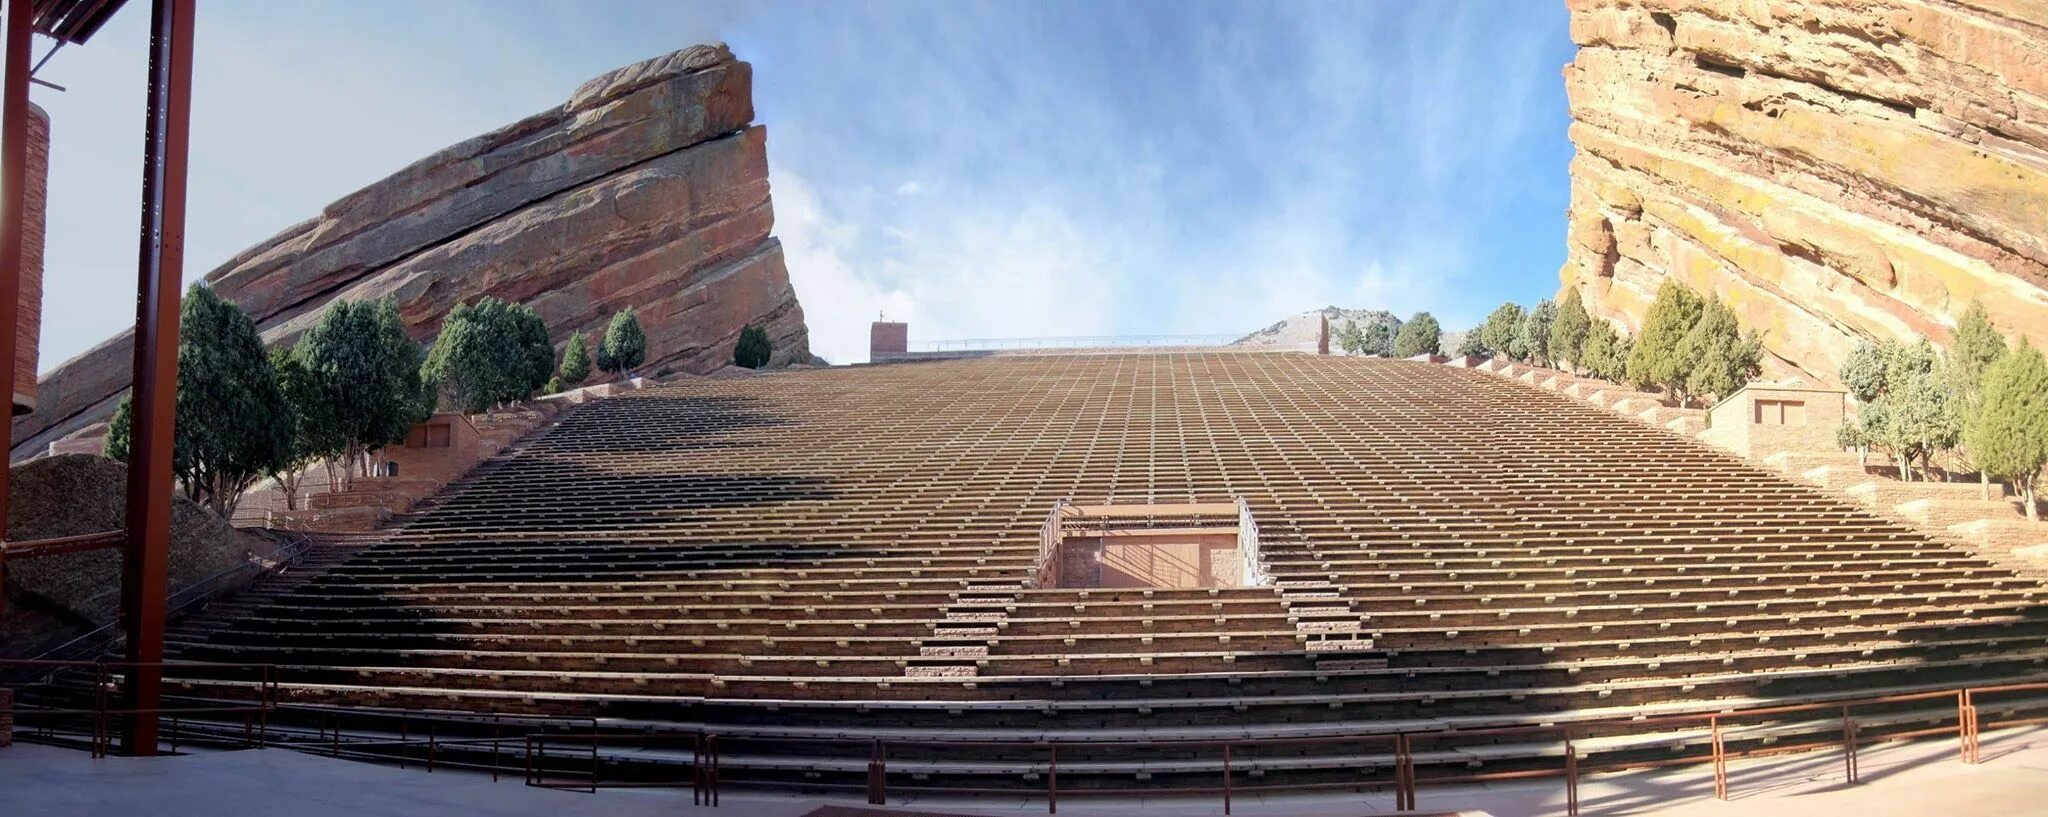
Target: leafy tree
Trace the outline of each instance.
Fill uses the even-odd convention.
[[[1742,330],[1734,311],[1716,297],[1704,301],[1700,318],[1680,342],[1678,355],[1691,363],[1682,388],[1688,395],[1725,397],[1752,380],[1761,372],[1762,342],[1755,333]]]
[[[1418,312],[1403,325],[1394,338],[1393,353],[1395,357],[1407,358],[1425,354],[1435,355],[1440,353],[1442,331],[1438,322],[1429,312]]]
[[[317,418],[333,426],[315,430],[314,439],[330,440],[345,468],[368,474],[370,454],[387,445],[403,441],[411,426],[431,415],[435,396],[420,377],[422,354],[419,344],[408,336],[394,304],[389,301],[335,301],[301,340],[295,352],[307,370],[313,393],[329,407]]]
[[[579,385],[588,378],[591,370],[591,364],[585,333],[580,329],[571,334],[565,346],[555,385],[546,390],[551,393]]]
[[[1395,325],[1385,322],[1373,321],[1363,331],[1362,336],[1363,354],[1382,357],[1392,356],[1394,348]]]
[[[597,361],[599,368],[618,377],[624,375],[645,361],[646,338],[632,310],[627,308],[613,317],[601,342],[597,356]]]
[[[764,327],[757,324],[750,323],[744,326],[737,340],[734,352],[734,361],[736,365],[750,369],[758,369],[767,364],[772,356],[772,343]]]
[[[1984,372],[1981,410],[1970,420],[1965,439],[1980,467],[1989,475],[2010,482],[2020,497],[2030,520],[2040,521],[2037,485],[2042,468],[2048,465],[2048,361],[2024,339],[2017,348],[1989,365]]]
[[[196,283],[187,290],[181,305],[172,470],[189,499],[204,503],[224,517],[232,514],[243,493],[276,467],[293,442],[295,424],[252,321],[239,307],[220,298],[208,287]],[[125,396],[109,429],[107,456],[126,461],[131,452],[133,413],[129,398]]]
[[[271,367],[284,400],[292,432],[290,440],[273,463],[268,476],[277,483],[284,495],[287,510],[298,510],[297,497],[306,469],[316,462],[338,456],[341,448],[340,442],[331,435],[338,423],[326,414],[331,408],[321,398],[317,382],[294,347],[279,347],[270,353]]]
[[[1584,351],[1588,333],[1591,328],[1591,319],[1583,304],[1582,297],[1577,288],[1568,291],[1562,303],[1558,306],[1555,318],[1550,326],[1546,347],[1554,361],[1567,362],[1573,374],[1577,374],[1585,366]]]
[[[1358,355],[1363,354],[1364,344],[1364,335],[1354,320],[1347,319],[1344,323],[1335,333],[1335,339],[1341,351],[1347,355]]]
[[[1529,361],[1538,365],[1551,366],[1553,359],[1549,349],[1549,335],[1555,320],[1557,310],[1554,303],[1546,299],[1541,301],[1525,315],[1517,328],[1515,343]]]
[[[1497,353],[1504,354],[1515,360],[1526,360],[1526,353],[1516,340],[1526,312],[1520,305],[1510,302],[1497,307],[1477,330],[1485,347]]]
[[[1959,402],[1950,388],[1943,364],[1931,344],[1924,338],[1912,345],[1888,341],[1861,344],[1846,361],[1841,372],[1845,383],[1862,405],[1856,431],[1843,433],[1843,439],[1860,439],[1865,447],[1885,450],[1899,465],[1902,479],[1912,480],[1915,461],[1927,466],[1935,454],[1954,447],[1961,439],[1962,423]]]
[[[495,405],[528,399],[551,377],[555,359],[544,324],[533,309],[487,295],[473,305],[458,304],[445,319],[440,333],[422,366],[421,379],[434,387],[442,406],[474,414]]]
[[[1666,280],[1645,315],[1643,330],[1636,340],[1625,367],[1627,379],[1639,388],[1661,390],[1668,396],[1677,396],[1691,370],[1692,361],[1681,355],[1681,344],[1701,315],[1703,308],[1700,298],[1688,288],[1674,281]]]

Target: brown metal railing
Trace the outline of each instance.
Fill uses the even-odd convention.
[[[199,662],[137,662],[29,659],[0,659],[0,668],[25,669],[58,673],[89,670],[92,676],[91,707],[24,707],[17,695],[15,715],[17,727],[27,725],[24,733],[53,737],[59,722],[67,718],[85,718],[89,724],[90,754],[96,758],[108,756],[114,743],[109,718],[125,715],[155,713],[173,724],[167,735],[172,753],[178,751],[178,724],[183,717],[200,716],[212,721],[224,715],[240,714],[244,730],[240,744],[262,749],[268,742],[269,717],[275,706],[278,683],[275,665],[264,664]],[[142,708],[119,707],[121,671],[142,668],[171,669],[254,670],[258,676],[258,700],[252,703],[206,702],[197,705]]]

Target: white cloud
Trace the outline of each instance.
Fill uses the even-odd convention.
[[[859,233],[856,227],[825,214],[812,188],[801,177],[789,172],[775,172],[772,181],[777,235],[782,241],[792,284],[805,311],[812,352],[836,364],[866,361],[869,322],[884,314],[893,320],[909,320],[915,312],[909,292],[886,287],[858,272],[848,258]]]
[[[913,180],[904,182],[895,188],[895,193],[899,196],[909,197],[918,195],[924,192],[924,186],[919,182]]]

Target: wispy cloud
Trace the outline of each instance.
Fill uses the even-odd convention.
[[[1563,248],[1567,116],[1556,69],[1572,56],[1559,4],[1490,0],[1424,3],[1020,2],[995,3],[811,2],[620,4],[596,15],[548,2],[430,4],[400,33],[381,25],[398,6],[317,6],[210,1],[201,29],[191,226],[193,275],[418,156],[557,102],[588,75],[699,40],[723,38],[755,66],[757,116],[768,128],[778,232],[819,352],[838,363],[864,359],[867,322],[882,312],[911,321],[914,338],[1245,331],[1321,304],[1434,311],[1450,325],[1472,322],[1502,298],[1531,299],[1553,291]],[[52,102],[63,179],[53,180],[51,316],[45,366],[125,324],[93,296],[103,285],[68,288],[54,271],[91,270],[100,281],[132,278],[132,245],[107,241],[103,212],[122,212],[133,199],[132,137],[113,125],[139,119],[140,62],[140,15],[127,11],[107,36],[137,40],[60,55],[57,65],[86,90]],[[53,107],[101,99],[99,88],[126,88],[94,113]]]

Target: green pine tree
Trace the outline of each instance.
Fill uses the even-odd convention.
[[[1979,467],[1994,478],[2010,482],[2022,501],[2030,520],[2040,521],[2037,485],[2042,468],[2048,465],[2048,360],[2023,339],[2018,347],[1989,365],[1984,371],[1981,408],[1965,430],[1966,440]]]
[[[589,377],[591,370],[591,363],[586,335],[581,329],[571,334],[565,345],[560,366],[557,375],[559,381],[557,385],[563,388],[572,388],[582,383]],[[550,389],[551,393],[560,389]]]
[[[1578,288],[1573,288],[1567,292],[1565,297],[1558,307],[1555,319],[1551,324],[1546,348],[1555,361],[1566,363],[1574,375],[1585,368],[1584,351],[1588,334],[1591,328],[1591,317],[1584,307]]]
[[[1549,338],[1556,314],[1556,305],[1547,299],[1539,301],[1537,305],[1526,313],[1517,328],[1515,343],[1526,359],[1537,365],[1548,366],[1554,364],[1549,348]]]
[[[1520,305],[1510,302],[1496,308],[1477,331],[1480,335],[1481,342],[1488,349],[1497,354],[1504,354],[1514,360],[1526,360],[1526,353],[1518,343],[1517,338],[1526,312]]]
[[[1402,325],[1394,340],[1393,353],[1395,357],[1408,358],[1424,354],[1435,355],[1440,353],[1442,331],[1438,322],[1429,312],[1418,312]]]
[[[1636,339],[1625,366],[1626,378],[1638,388],[1659,390],[1672,397],[1677,397],[1690,373],[1692,362],[1680,353],[1681,344],[1701,315],[1703,308],[1699,297],[1682,284],[1666,280],[1645,315],[1643,329]]]
[[[1389,323],[1380,321],[1372,321],[1362,331],[1362,353],[1370,356],[1387,357],[1393,353],[1394,344],[1395,326]]]
[[[744,326],[736,342],[734,353],[734,363],[742,368],[759,369],[767,364],[772,357],[772,343],[764,327],[757,324],[750,323]]]
[[[616,377],[623,377],[645,361],[646,347],[646,337],[632,309],[628,308],[613,316],[600,345],[597,357],[598,367]]]

